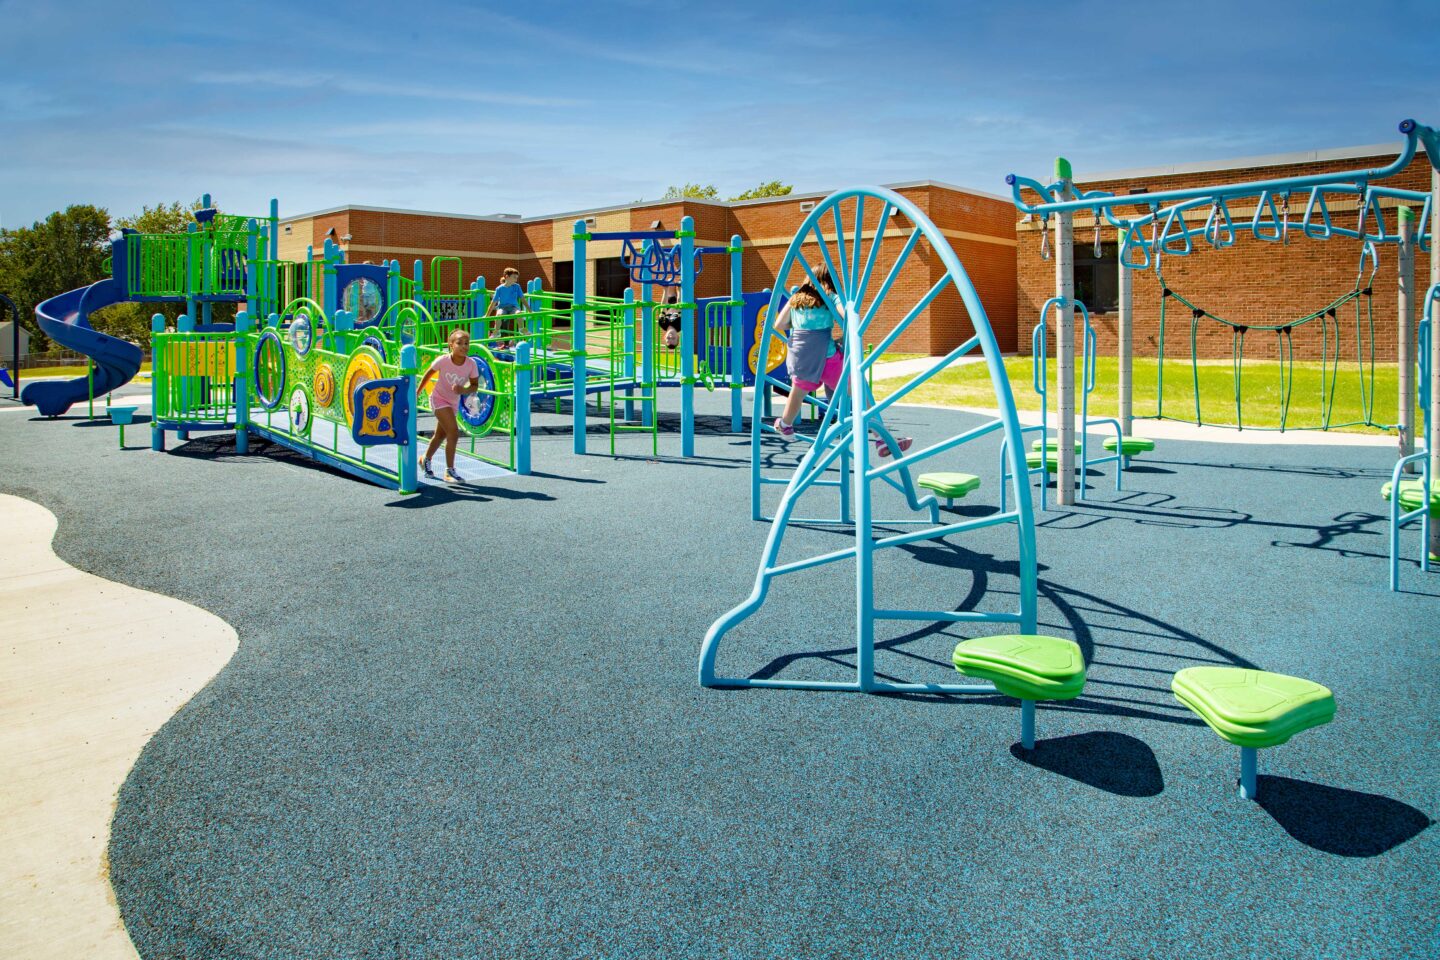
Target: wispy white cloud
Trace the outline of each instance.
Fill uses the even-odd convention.
[[[462,102],[517,106],[546,107],[581,107],[591,102],[575,98],[539,96],[518,92],[455,87],[450,85],[382,82],[343,75],[318,73],[274,73],[255,75],[241,73],[205,72],[193,77],[196,83],[219,86],[241,86],[248,89],[262,87],[319,91],[341,95],[412,98],[445,102]]]

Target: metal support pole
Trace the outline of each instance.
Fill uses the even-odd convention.
[[[1397,352],[1398,368],[1398,457],[1403,458],[1415,453],[1416,365],[1416,339],[1414,273],[1415,269],[1415,229],[1414,214],[1410,207],[1401,205],[1398,209],[1399,237],[1397,248],[1398,310]],[[1416,472],[1416,464],[1409,464],[1406,472]]]
[[[573,450],[576,455],[586,454],[586,387],[587,367],[585,342],[587,317],[585,309],[587,276],[586,247],[588,236],[586,222],[582,219],[574,222],[573,245],[573,293],[571,319],[572,353],[571,357],[572,379]]]
[[[1035,746],[1035,700],[1021,700],[1021,746],[1027,750],[1033,750]]]
[[[247,341],[244,336],[252,327],[252,315],[245,311],[236,314],[234,345],[235,349],[234,378],[236,452],[245,455],[248,451],[249,395],[251,379],[249,375],[249,353],[246,347]]]
[[[152,335],[151,418],[151,450],[163,453],[165,446],[165,433],[159,422],[162,409],[160,401],[160,386],[163,373],[168,378],[168,366]],[[152,334],[165,332],[165,317],[161,314],[157,313],[152,316],[151,327]]]
[[[743,345],[744,341],[743,322],[743,266],[742,241],[738,233],[730,238],[729,250],[731,259],[730,298],[732,305],[729,309],[730,355],[731,433],[739,433],[743,430],[742,398],[744,377],[743,372]]]
[[[418,358],[415,344],[404,344],[400,350],[400,372],[404,382],[403,391],[413,400],[408,405],[406,424],[407,442],[397,449],[398,461],[397,467],[399,492],[403,494],[415,493],[418,488],[418,461],[416,449],[419,444],[417,403],[414,399],[416,390],[416,376],[418,372]]]
[[[1241,747],[1240,797],[1251,801],[1256,798],[1257,760],[1257,749],[1252,747]]]
[[[1056,296],[1062,299],[1057,310],[1057,384],[1059,396],[1056,461],[1056,504],[1062,506],[1069,506],[1075,503],[1075,366],[1073,212],[1066,210],[1055,216],[1055,262]],[[1074,194],[1069,161],[1057,157],[1055,169],[1062,193]]]
[[[623,313],[625,326],[623,340],[624,359],[623,364],[625,383],[624,420],[628,423],[635,421],[634,385],[636,381],[636,365],[635,356],[637,348],[637,310],[634,306],[635,301],[633,288],[627,286],[624,295],[625,306]]]
[[[1129,436],[1133,433],[1133,320],[1132,271],[1118,262],[1118,286],[1119,414],[1122,435]]]
[[[1430,303],[1430,355],[1429,359],[1430,393],[1429,434],[1427,438],[1429,457],[1429,480],[1432,498],[1440,481],[1440,299]],[[1430,280],[1432,285],[1440,284],[1440,167],[1440,158],[1430,155],[1432,167],[1430,249]],[[1430,522],[1429,555],[1440,557],[1440,523],[1432,518]]]
[[[531,472],[531,373],[530,362],[532,347],[530,340],[522,340],[515,349],[516,375],[516,391],[514,416],[516,435],[516,471],[519,475],[528,476]]]
[[[694,457],[695,339],[697,321],[695,308],[694,223],[692,216],[682,217],[679,234],[681,266],[682,327],[681,332],[681,457]]]

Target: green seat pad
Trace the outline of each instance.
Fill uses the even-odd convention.
[[[1071,641],[1053,637],[1034,635],[1001,635],[961,641],[955,648],[951,659],[955,668],[964,675],[991,681],[1001,693],[1024,700],[1067,700],[1080,696],[1085,682],[1085,663],[1079,646]]]
[[[1265,748],[1281,744],[1303,730],[1328,723],[1336,712],[1332,691],[1317,683],[1301,678],[1251,669],[1220,667],[1193,667],[1179,671],[1172,680],[1172,691],[1183,704],[1193,711],[1224,740],[1242,747]]]
[[[1039,468],[1043,465],[1048,472],[1055,472],[1058,468],[1058,461],[1053,451],[1042,452],[1034,451],[1026,454],[1027,467],[1033,470]]]
[[[1042,444],[1044,450],[1052,452],[1058,450],[1059,446],[1058,440],[1043,440],[1037,439],[1032,442],[1031,451],[1038,451],[1042,449]],[[1081,452],[1082,448],[1080,441],[1074,444],[1074,449],[1077,454]]]
[[[1123,456],[1132,456],[1139,453],[1153,451],[1155,447],[1155,441],[1146,438],[1126,436],[1121,439],[1118,445]],[[1117,446],[1116,437],[1108,437],[1103,440],[1103,445],[1106,450],[1115,451]]]
[[[962,497],[980,487],[981,481],[978,476],[954,472],[923,473],[917,479],[918,486],[931,490],[950,499]]]
[[[1401,479],[1400,484],[1400,491],[1399,502],[1402,509],[1407,512],[1419,509],[1422,504],[1424,492],[1422,480],[1417,479]],[[1440,489],[1432,489],[1431,496],[1430,513],[1431,517],[1440,517]],[[1381,488],[1382,497],[1387,500],[1391,499],[1392,491],[1392,482],[1388,481]]]

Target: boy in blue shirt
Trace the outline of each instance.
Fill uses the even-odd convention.
[[[520,314],[523,290],[519,282],[519,271],[513,267],[504,269],[501,283],[495,288],[486,316],[509,317]],[[515,321],[502,319],[497,319],[492,332],[493,349],[508,349],[512,345],[508,338],[520,336],[520,332]]]

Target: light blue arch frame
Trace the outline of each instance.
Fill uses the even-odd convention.
[[[806,243],[817,243],[837,286],[839,301],[825,298],[844,326],[845,361],[838,393],[826,404],[816,435],[788,482],[766,542],[750,597],[713,623],[703,642],[697,670],[701,686],[929,693],[994,693],[989,683],[892,682],[875,677],[874,637],[876,620],[1002,623],[1033,634],[1037,615],[1037,573],[1033,508],[1016,478],[1015,509],[940,525],[934,497],[915,499],[908,471],[918,463],[1000,430],[1008,442],[1013,477],[1025,477],[1020,425],[998,345],[979,296],[945,237],[917,207],[895,192],[874,186],[838,191],[816,206],[802,223],[779,268],[758,356],[767,357],[784,282],[797,264],[813,282],[816,270],[803,254]],[[774,578],[850,558],[856,561],[856,675],[853,681],[720,676],[715,664],[725,635],[762,607]],[[1019,567],[1018,607],[1012,612],[886,609],[875,606],[874,561],[875,551],[1003,524],[1016,526]],[[884,411],[977,346],[981,348],[996,395],[999,417],[903,457],[883,422]],[[949,286],[960,295],[976,334],[882,401],[875,401],[865,375],[923,310]],[[842,461],[842,523],[846,491],[853,500],[854,546],[783,564],[777,563],[786,530],[792,522],[800,499],[812,487],[829,485],[821,477],[835,462]],[[922,238],[947,271],[911,308],[868,357],[862,353],[863,336]],[[875,539],[871,492],[874,482],[898,482],[913,510],[929,510],[933,527]],[[914,228],[873,298],[866,296],[893,211],[908,219]],[[757,379],[752,418],[752,461],[759,463],[763,431],[774,429],[764,423],[765,382]],[[871,431],[890,447],[892,457],[877,466],[871,466]],[[867,200],[881,204],[868,252],[864,252]],[[848,245],[840,205],[853,199],[856,210]],[[834,255],[820,225],[827,215],[832,218]],[[751,486],[757,505],[761,483],[757,478]]]

